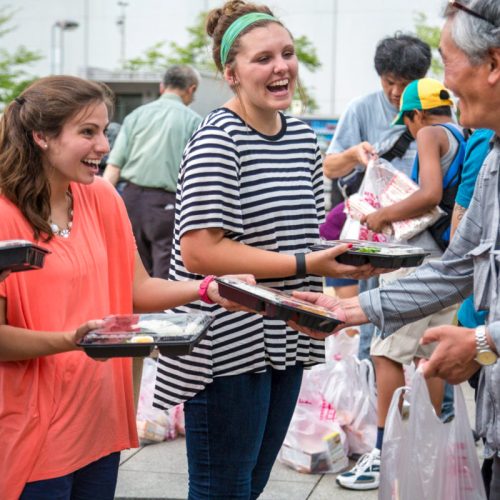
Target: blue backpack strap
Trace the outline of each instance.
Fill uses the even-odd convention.
[[[412,167],[411,178],[415,183],[419,184],[419,161],[418,152],[417,154]]]
[[[462,133],[458,127],[451,123],[435,124],[434,126],[440,126],[445,128],[451,132],[458,142],[458,147],[454,158],[443,179],[443,190],[456,184],[460,178],[461,170],[465,154],[466,145],[466,141]],[[419,183],[419,158],[417,153],[412,169],[411,178],[414,182]]]
[[[454,158],[443,179],[443,189],[453,186],[458,182],[461,174],[461,168],[465,157],[466,141],[462,133],[458,127],[451,123],[445,123],[441,124],[437,124],[434,126],[440,126],[445,128],[450,131],[458,142],[458,147]]]

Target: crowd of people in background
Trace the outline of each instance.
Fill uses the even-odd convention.
[[[497,0],[449,1],[439,49],[444,65],[444,83],[426,76],[431,62],[430,46],[415,36],[397,33],[378,42],[374,62],[382,89],[354,100],[342,115],[324,159],[312,128],[287,112],[298,84],[298,62],[292,34],[267,6],[239,0],[229,0],[208,14],[206,26],[216,67],[234,94],[228,101],[202,118],[189,108],[200,82],[200,74],[189,66],[172,66],[166,71],[157,100],[139,107],[124,119],[111,151],[106,133],[113,111],[113,96],[108,86],[68,75],[39,78],[6,107],[0,121],[0,240],[25,239],[50,250],[43,269],[19,273],[0,272],[0,494],[6,500],[91,498],[109,500],[115,495],[120,451],[138,446],[131,358],[91,359],[77,344],[108,315],[167,310],[211,314],[214,319],[207,334],[188,356],[159,356],[153,405],[163,410],[184,403],[190,499],[258,499],[265,487],[294,412],[304,369],[325,362],[324,339],[328,334],[267,317],[220,296],[215,276],[236,276],[251,284],[258,283],[332,310],[345,326],[361,325],[359,357],[373,360],[377,386],[377,435],[372,450],[335,480],[343,488],[358,490],[378,488],[386,419],[394,390],[404,385],[403,365],[416,362],[425,374],[436,414],[446,422],[453,418],[450,385],[471,379],[477,394],[476,434],[485,441],[484,483],[490,499],[500,498],[499,384],[500,322],[498,259],[500,216],[500,5]],[[351,247],[346,242],[325,250],[310,251],[322,234],[337,240],[345,219],[343,202],[334,207],[325,223],[323,176],[334,179],[345,195],[355,192],[370,160],[382,158],[418,183],[419,189],[407,199],[367,215],[360,222],[377,234],[395,222],[419,217],[440,204],[445,210],[446,237],[426,230],[405,242],[422,248],[430,255],[419,268],[389,274],[368,264],[353,266],[339,263],[336,258]],[[460,163],[461,176],[450,189],[444,179]],[[337,296],[323,294],[324,279],[337,289]],[[459,99],[457,123],[452,95]],[[459,303],[458,326],[452,325]]]

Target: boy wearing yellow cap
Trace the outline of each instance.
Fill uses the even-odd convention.
[[[406,87],[401,97],[400,110],[392,124],[405,124],[417,142],[417,156],[413,170],[421,188],[404,200],[365,216],[362,221],[373,231],[382,233],[383,227],[393,222],[421,216],[440,203],[443,197],[443,182],[463,153],[465,144],[461,128],[452,121],[452,101],[449,93],[439,81],[429,78],[423,78],[412,82]],[[344,488],[360,490],[377,488],[379,483],[380,459],[385,422],[393,393],[399,387],[404,385],[403,365],[417,359],[430,357],[433,346],[420,346],[419,341],[427,328],[451,323],[456,309],[454,305],[435,314],[405,326],[385,339],[381,339],[380,332],[376,330],[370,348],[370,353],[375,367],[377,384],[377,441],[373,450],[362,456],[354,468],[338,476],[337,483]],[[431,258],[438,258],[442,253],[442,245],[435,240],[429,231],[425,230],[407,243],[426,249],[431,254]],[[430,395],[439,416],[443,396],[444,384],[439,378],[428,380]],[[399,270],[381,278],[381,284],[401,276]]]

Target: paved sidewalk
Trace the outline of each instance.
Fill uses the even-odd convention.
[[[175,440],[147,446],[122,453],[122,462],[120,466],[116,496],[116,500],[185,500],[187,496],[187,464],[184,438],[179,438]],[[311,475],[298,473],[277,462],[273,469],[269,483],[259,500],[377,500],[377,490],[361,492],[344,490],[335,484],[335,475]],[[469,418],[473,426],[474,405],[472,389],[466,384],[462,384],[469,412]]]
[[[137,499],[158,500],[183,500],[187,498],[187,460],[185,454],[185,438],[179,438],[175,440],[147,446],[123,453],[123,460],[120,468],[116,499],[122,499],[133,500]],[[270,480],[260,500],[329,500],[333,498],[340,500],[377,500],[377,491],[361,492],[351,492],[338,487],[335,482],[335,475],[301,474],[277,462],[273,469]]]

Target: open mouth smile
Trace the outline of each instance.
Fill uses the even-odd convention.
[[[281,95],[288,92],[289,86],[289,80],[287,77],[286,79],[282,79],[271,83],[271,84],[267,85],[267,90],[274,94],[279,95]]]
[[[93,170],[95,174],[99,169],[100,159],[85,159],[80,161],[82,162],[82,163]]]

